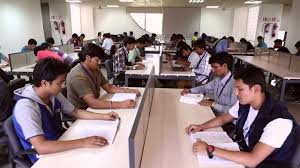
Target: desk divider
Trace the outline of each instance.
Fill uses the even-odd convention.
[[[36,58],[37,60],[36,56],[35,56],[33,51],[28,51],[30,52],[23,52],[7,54],[9,55],[10,65],[10,67],[12,72],[16,69],[24,67],[35,64],[36,62]]]
[[[151,109],[152,104],[152,100],[155,88],[155,84],[154,67],[153,67],[149,76],[145,89],[135,120],[130,134],[129,137],[129,160],[130,168],[138,168],[140,167],[142,158],[145,141],[147,132]]]

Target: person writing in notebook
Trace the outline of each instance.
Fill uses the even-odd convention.
[[[214,56],[210,57],[209,61],[210,65],[211,63],[212,71],[215,76],[214,80],[213,80],[206,84],[193,88],[189,89],[185,89],[181,92],[181,96],[182,95],[190,93],[195,94],[201,93],[206,94],[206,96],[212,95],[213,100],[211,99],[205,99],[198,103],[203,106],[208,106],[212,108],[216,115],[221,115],[225,112],[232,106],[236,103],[237,99],[234,93],[234,83],[233,76],[229,69],[232,65],[233,57],[227,53],[223,52],[225,53],[220,53]]]
[[[98,114],[75,108],[61,93],[66,76],[69,71],[69,66],[66,64],[54,58],[46,58],[37,63],[33,72],[33,85],[29,85],[15,91],[15,98],[17,101],[14,108],[12,116],[13,123],[17,136],[19,139],[23,148],[27,150],[34,148],[38,154],[47,154],[65,151],[77,148],[92,148],[101,147],[107,144],[107,140],[102,137],[95,136],[72,140],[57,140],[65,131],[61,124],[60,112],[66,113],[75,118],[89,120],[115,120],[120,117],[114,111],[106,114]],[[36,162],[39,157],[35,154],[27,155],[32,162],[32,163]]]
[[[219,127],[236,119],[237,120],[235,133],[232,139],[239,144],[241,151],[232,151],[218,148],[199,140],[194,144],[192,149],[194,153],[206,153],[211,157],[216,156],[242,164],[248,167],[267,168],[286,167],[290,167],[290,162],[294,153],[297,144],[296,140],[297,134],[297,125],[295,120],[288,110],[286,106],[283,102],[273,100],[272,96],[266,91],[266,84],[265,77],[262,71],[253,67],[248,67],[240,71],[234,76],[235,82],[235,92],[238,98],[238,102],[224,114],[199,125],[193,124],[186,128],[186,132],[189,134],[205,130],[211,128]]]
[[[79,54],[80,64],[76,65],[70,72],[67,76],[66,82],[67,88],[67,96],[69,101],[76,107],[81,109],[85,109],[89,107],[96,109],[102,109],[130,108],[134,108],[136,104],[134,100],[127,100],[119,102],[115,102],[102,100],[99,99],[100,93],[100,86],[108,93],[134,93],[140,96],[140,92],[136,89],[132,89],[122,88],[109,84],[99,68],[101,61],[105,58],[105,54],[103,49],[95,44],[91,43],[84,46]]]

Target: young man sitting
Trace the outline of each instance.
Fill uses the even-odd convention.
[[[34,39],[29,39],[28,44],[28,45],[23,47],[21,50],[21,52],[25,52],[34,51],[35,48],[37,44],[37,41]]]
[[[290,162],[296,147],[297,125],[291,114],[289,113],[285,104],[281,102],[273,100],[270,94],[266,92],[266,86],[265,77],[262,71],[256,68],[250,67],[238,72],[235,76],[235,84],[236,94],[238,98],[238,102],[227,112],[220,116],[199,125],[193,124],[186,128],[188,134],[201,131],[211,128],[219,127],[237,118],[235,137],[233,140],[239,143],[239,144],[243,151],[231,151],[212,146],[202,141],[197,141],[193,146],[193,153],[200,153],[208,151],[211,156],[215,155],[219,157],[239,163],[249,167],[266,168],[289,167]]]
[[[100,93],[100,86],[108,93],[136,93],[139,97],[140,93],[137,89],[128,89],[122,88],[109,84],[107,80],[103,75],[100,69],[99,70],[99,65],[105,57],[104,49],[95,44],[91,43],[84,46],[79,54],[78,53],[81,63],[76,65],[67,76],[66,84],[67,86],[67,96],[69,101],[76,107],[81,109],[85,109],[89,107],[96,109],[123,108],[135,108],[135,100],[127,100],[120,102],[105,101],[99,99]]]
[[[234,93],[234,83],[233,76],[229,69],[229,67],[231,67],[233,59],[232,56],[227,53],[220,53],[215,56],[210,57],[209,62],[211,64],[212,70],[215,76],[214,80],[213,80],[208,83],[204,85],[189,89],[185,89],[180,93],[183,95],[189,93],[195,94],[200,93],[202,93],[208,95],[213,94],[212,96],[213,100],[207,99],[202,100],[199,104],[204,106],[208,106],[212,108],[216,115],[222,115],[223,113],[228,111],[230,107],[234,105],[236,103],[237,99]]]
[[[53,58],[46,58],[36,64],[33,73],[33,84],[15,91],[15,95],[17,102],[14,108],[12,117],[14,126],[17,134],[24,149],[26,150],[34,148],[38,154],[47,154],[65,151],[77,148],[97,147],[101,147],[107,144],[107,142],[104,138],[95,136],[81,139],[64,141],[59,141],[58,138],[63,134],[64,130],[61,124],[60,117],[60,112],[68,114],[76,118],[91,120],[114,120],[118,118],[117,113],[113,112],[106,114],[99,114],[77,109],[60,94],[64,85],[66,75],[69,71],[69,66],[66,64]],[[33,154],[28,156],[33,163],[38,160],[37,155]]]

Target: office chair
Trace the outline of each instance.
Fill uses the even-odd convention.
[[[291,160],[291,167],[294,168],[300,168],[300,134],[299,130],[300,132],[300,128],[298,125],[297,128],[297,146],[294,154],[292,159]]]
[[[37,152],[33,149],[28,150],[24,150],[16,134],[12,119],[11,115],[4,123],[4,128],[5,132],[8,137],[9,148],[10,152],[10,160],[12,164],[12,168],[16,168],[16,164],[17,165],[23,168],[29,168],[33,165],[27,156],[27,155],[31,154],[35,154]]]

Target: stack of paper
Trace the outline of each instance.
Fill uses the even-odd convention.
[[[201,140],[204,141],[210,145],[213,145],[220,148],[229,150],[234,151],[239,151],[239,147],[237,143],[233,142],[231,138],[228,136],[226,132],[199,132],[195,133],[190,135],[190,136],[194,144],[197,140]],[[197,158],[199,162],[199,164],[216,165],[225,164],[235,165],[239,165],[237,163],[215,156],[211,159],[208,158],[207,154],[197,154]]]
[[[192,104],[196,105],[203,99],[204,95],[202,94],[188,94],[181,96],[180,101],[180,102],[188,104]]]
[[[136,100],[136,96],[137,97],[135,93],[115,93],[111,99],[111,101],[119,101],[132,100]]]
[[[98,120],[86,120],[84,124],[82,124],[82,126],[77,128],[76,133],[77,131],[80,135],[81,136],[77,138],[83,138],[93,136],[99,136],[105,138],[108,142],[109,144],[113,144],[114,139],[116,135],[119,125],[119,120],[112,121]]]

